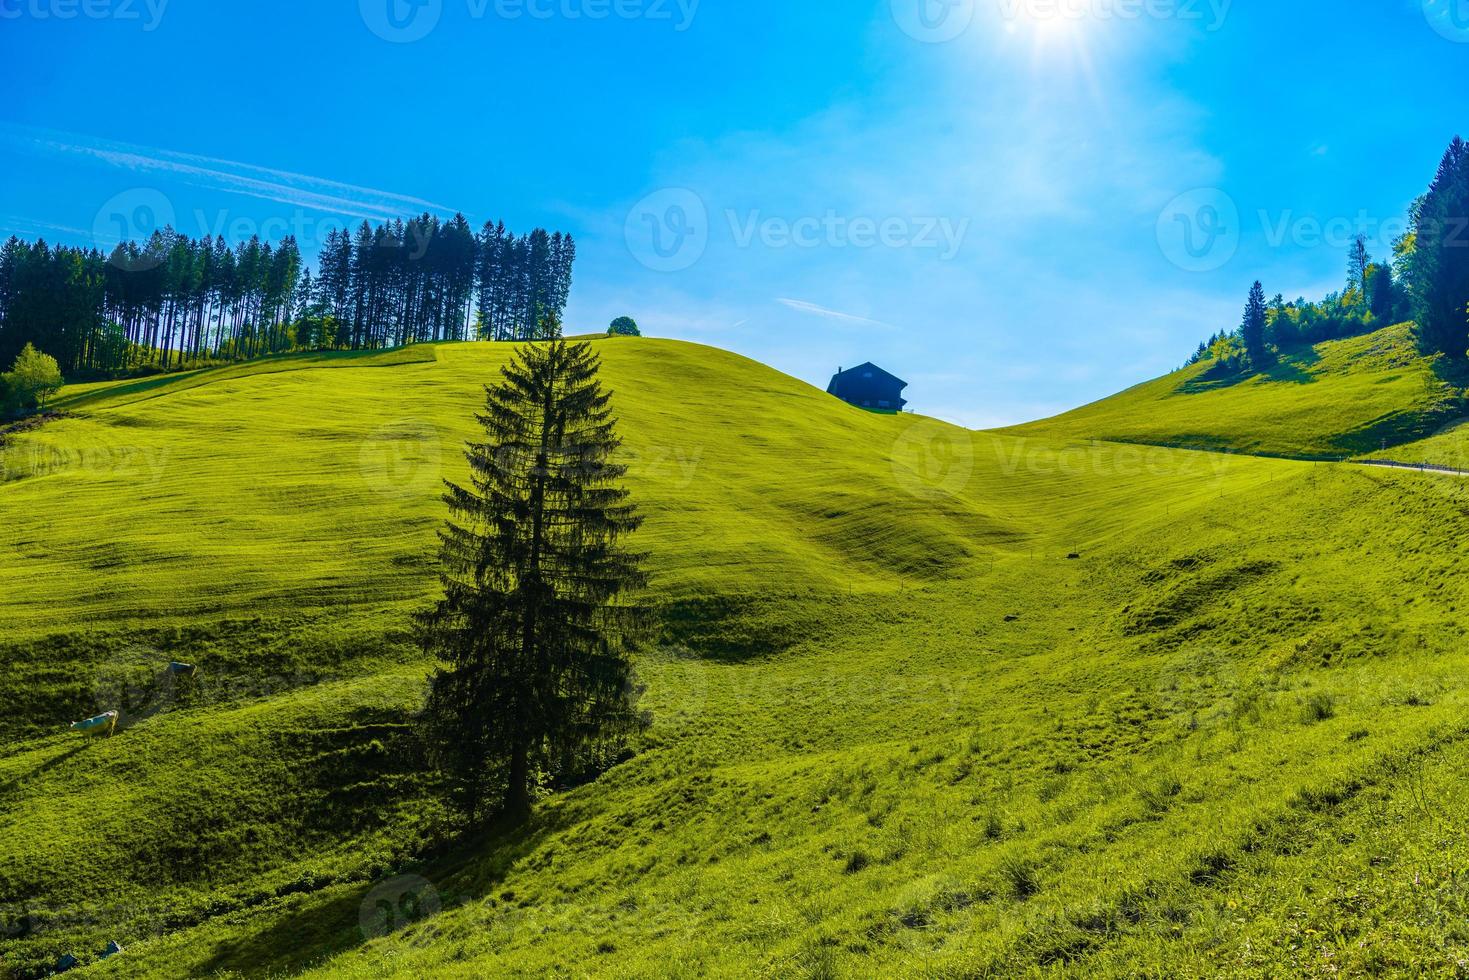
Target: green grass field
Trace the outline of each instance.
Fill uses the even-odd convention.
[[[654,722],[634,757],[596,782],[543,801],[528,829],[471,841],[451,840],[426,775],[404,747],[428,667],[409,641],[408,616],[432,597],[438,480],[464,475],[458,448],[506,348],[468,343],[371,356],[306,356],[66,392],[68,417],[8,440],[0,470],[0,663],[0,945],[0,963],[31,976],[70,951],[89,964],[111,939],[126,952],[87,969],[96,976],[639,976],[1360,975],[1371,971],[1460,976],[1469,957],[1469,883],[1459,808],[1469,756],[1469,655],[1461,641],[1469,486],[1435,475],[1164,448],[1168,444],[1288,454],[1353,454],[1423,434],[1456,404],[1396,330],[1326,346],[1266,379],[1225,385],[1192,369],[1058,419],[1000,433],[973,433],[917,416],[872,416],[733,353],[646,338],[597,341],[618,412],[664,632],[638,660]],[[126,711],[122,733],[83,743],[64,724],[114,706]],[[202,667],[194,684],[167,684],[159,672],[173,658]]]
[[[1039,432],[1089,438],[1237,452],[1338,458],[1366,454],[1432,435],[1462,416],[1462,393],[1415,353],[1409,325],[1403,324],[1363,336],[1325,343],[1283,357],[1269,371],[1249,376],[1224,374],[1210,360],[1143,384],[1115,396],[1052,419],[1009,430],[1020,434]]]

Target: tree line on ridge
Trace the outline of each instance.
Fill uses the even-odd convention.
[[[460,213],[446,221],[428,215],[328,234],[314,276],[292,235],[272,244],[255,237],[232,246],[221,236],[190,237],[165,227],[142,242],[121,242],[110,252],[10,238],[0,249],[0,364],[9,364],[29,344],[53,357],[68,375],[108,376],[141,369],[163,370],[303,349],[379,349],[417,342],[479,338],[501,340],[532,339],[555,332],[569,295],[576,248],[571,236],[539,229],[518,237],[500,223],[487,223],[477,235]]]

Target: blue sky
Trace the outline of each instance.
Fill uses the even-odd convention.
[[[871,359],[908,380],[915,410],[981,427],[1046,416],[1172,369],[1211,331],[1235,325],[1252,279],[1294,298],[1340,288],[1351,233],[1390,240],[1455,132],[1469,133],[1469,0],[1385,0],[1370,4],[1244,0],[855,0],[826,4],[730,0],[208,0],[0,0],[0,58],[14,87],[0,112],[0,233],[87,245],[163,215],[188,234],[297,233],[309,255],[331,226],[427,210],[571,231],[581,246],[567,328],[591,331],[628,313],[650,333],[728,347],[822,386],[836,368]]]

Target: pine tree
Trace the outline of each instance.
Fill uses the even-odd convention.
[[[1266,304],[1262,282],[1256,281],[1251,288],[1241,328],[1241,337],[1250,366],[1257,370],[1267,363],[1268,353],[1265,343],[1266,317]]]
[[[445,498],[452,516],[439,538],[443,598],[420,621],[424,647],[442,663],[432,679],[426,717],[431,755],[462,812],[474,823],[482,819],[498,792],[506,816],[517,821],[528,816],[533,787],[540,776],[569,777],[599,753],[615,752],[627,735],[642,725],[629,657],[644,624],[642,615],[628,600],[645,582],[640,555],[625,550],[620,542],[642,522],[618,484],[626,469],[610,461],[620,444],[591,347],[557,341],[523,347],[488,391],[485,412],[477,416],[485,438],[467,447],[471,476],[468,486],[449,484]]]
[[[1380,321],[1391,320],[1396,304],[1396,286],[1391,265],[1385,263],[1372,265],[1369,270],[1367,280],[1367,299],[1370,313]]]
[[[1361,300],[1365,303],[1365,294],[1367,286],[1369,268],[1372,263],[1372,259],[1366,248],[1367,236],[1358,234],[1354,239],[1349,255],[1348,282],[1348,289],[1357,291]]]
[[[1469,343],[1469,330],[1464,313],[1469,301],[1469,147],[1457,136],[1444,156],[1433,185],[1418,207],[1411,245],[1406,246],[1405,265],[1420,346],[1429,353],[1441,352],[1455,359],[1463,359]]]

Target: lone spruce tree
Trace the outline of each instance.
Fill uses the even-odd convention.
[[[1241,329],[1241,337],[1250,366],[1254,370],[1260,370],[1267,366],[1269,356],[1265,336],[1267,321],[1266,313],[1267,309],[1262,282],[1256,281],[1251,288],[1245,311]]]
[[[420,619],[424,646],[442,663],[432,679],[426,714],[432,755],[462,813],[477,824],[500,802],[505,816],[516,823],[529,816],[533,788],[539,778],[573,778],[616,754],[628,734],[643,726],[630,659],[645,620],[629,599],[646,581],[639,554],[625,550],[621,541],[642,523],[620,482],[626,468],[610,461],[620,445],[606,393],[597,378],[599,361],[589,345],[554,341],[523,346],[487,393],[486,409],[477,417],[485,437],[466,448],[471,474],[468,486],[447,485],[450,519],[439,538],[443,598]]]

